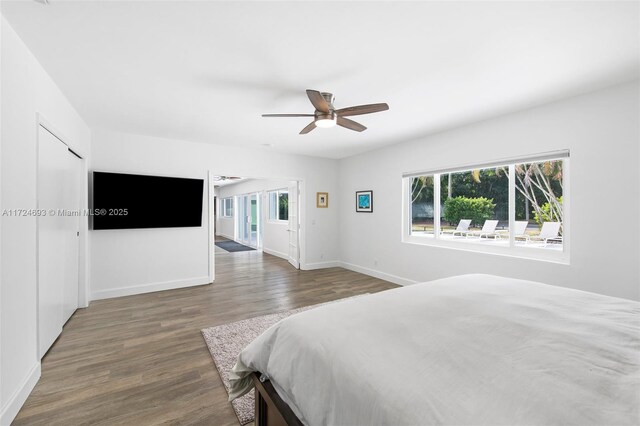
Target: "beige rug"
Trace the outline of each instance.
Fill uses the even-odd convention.
[[[229,391],[229,384],[228,373],[235,364],[238,354],[253,340],[278,321],[296,313],[320,306],[319,304],[300,308],[226,324],[201,330],[205,341],[227,392]],[[254,420],[254,389],[247,394],[230,402],[242,426]]]
[[[271,326],[282,319],[294,314],[327,304],[363,296],[359,295],[333,301],[262,316],[200,330],[203,336],[227,392],[229,391],[229,382],[228,373],[234,366],[238,355],[247,345]],[[253,389],[247,394],[230,402],[242,426],[254,420],[255,398]]]

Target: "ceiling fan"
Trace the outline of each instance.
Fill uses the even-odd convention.
[[[330,93],[307,89],[306,92],[308,97],[315,109],[315,114],[263,114],[262,117],[314,117],[313,121],[301,130],[300,134],[307,134],[317,127],[326,128],[337,125],[359,132],[366,130],[366,127],[356,122],[345,117],[379,112],[388,110],[389,106],[385,103],[372,104],[355,106],[339,109],[335,109],[333,105],[334,96]]]
[[[242,178],[243,177],[229,176],[213,176],[212,180],[213,179],[215,181],[220,181],[237,180],[241,180]]]

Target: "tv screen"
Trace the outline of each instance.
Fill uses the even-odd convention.
[[[93,172],[93,199],[92,214],[94,230],[148,228],[197,227],[202,226],[203,190],[204,181],[200,179],[180,178],[100,172]]]

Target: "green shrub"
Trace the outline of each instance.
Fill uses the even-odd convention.
[[[493,199],[482,197],[471,198],[462,196],[450,198],[445,201],[444,208],[444,219],[451,223],[457,223],[462,219],[471,219],[473,223],[480,226],[484,224],[484,221],[493,217],[496,204],[493,203]]]
[[[541,207],[542,212],[539,214],[534,212],[534,218],[537,223],[541,225],[545,222],[555,222],[562,221],[556,215],[552,215],[551,212],[550,206],[548,202],[545,202]],[[562,196],[557,199],[559,203],[562,207]]]
[[[279,201],[279,215],[278,219],[281,220],[288,220],[288,193],[280,193],[278,203]]]

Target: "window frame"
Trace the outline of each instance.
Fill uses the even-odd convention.
[[[221,209],[220,208],[221,213],[221,217],[226,218],[233,218],[234,214],[234,197],[227,197],[220,199]],[[230,205],[230,214],[227,214],[227,210],[226,205],[229,201]]]
[[[267,193],[267,200],[268,204],[267,217],[267,221],[271,223],[285,224],[289,224],[289,216],[287,210],[287,219],[285,220],[279,219],[280,215],[279,206],[279,198],[281,193],[287,193],[287,197],[289,193],[288,188],[278,188],[280,189],[268,190]],[[276,217],[275,219],[271,217],[272,211],[272,194],[275,194],[275,199],[277,204],[276,207]]]
[[[544,153],[499,160],[434,169],[417,172],[403,173],[402,178],[402,213],[401,242],[407,244],[438,247],[459,250],[545,261],[564,264],[570,264],[571,221],[570,216],[570,201],[571,197],[570,180],[570,159],[569,150]],[[546,161],[551,160],[563,160],[563,172],[562,176],[563,190],[563,246],[561,251],[535,248],[515,244],[515,235],[510,231],[507,246],[496,246],[465,241],[447,240],[440,238],[440,230],[441,208],[440,203],[435,201],[440,199],[440,175],[501,166],[508,167],[509,173],[509,206],[508,211],[509,229],[514,229],[516,210],[516,192],[515,165],[519,164]],[[434,176],[434,235],[428,236],[412,235],[412,226],[411,179],[418,176]]]

